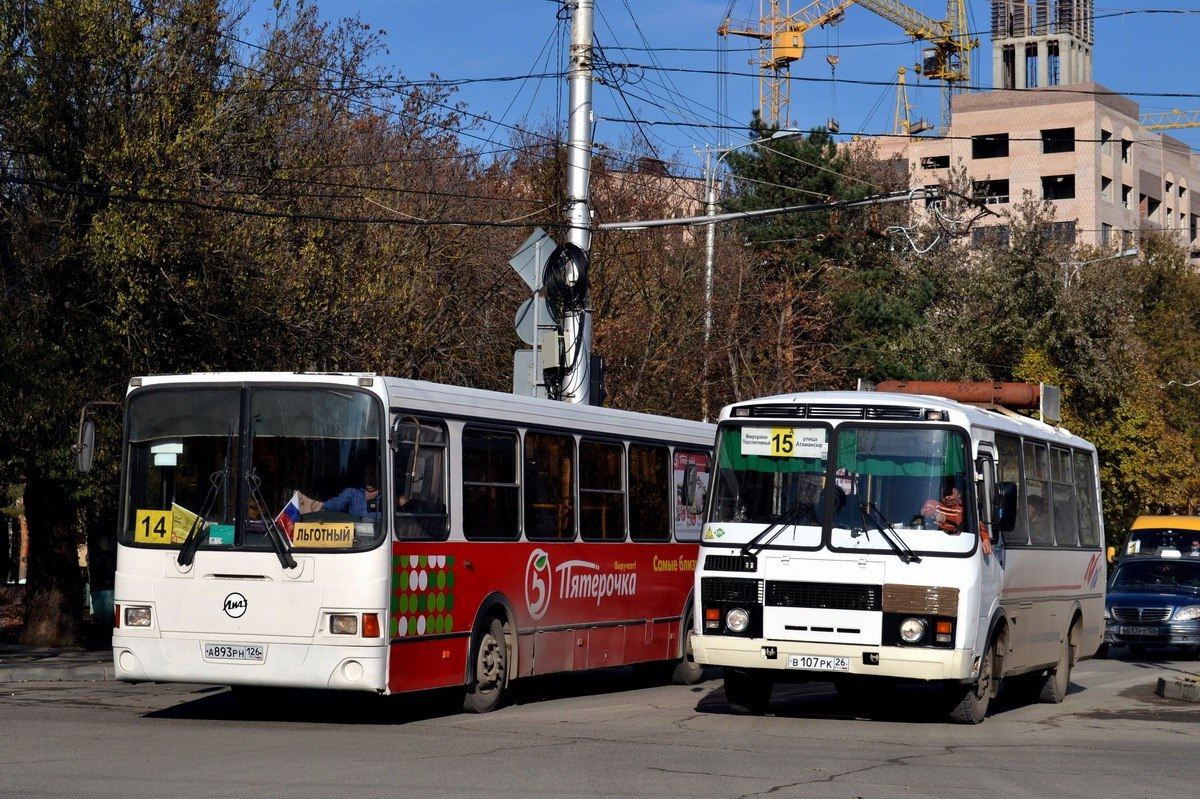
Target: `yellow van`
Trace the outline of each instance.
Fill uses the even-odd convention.
[[[1149,555],[1164,550],[1174,550],[1185,556],[1190,555],[1200,556],[1200,516],[1147,516],[1138,516],[1132,525],[1121,553],[1122,557],[1133,555]],[[1115,553],[1114,548],[1109,547],[1109,561],[1114,560]]]

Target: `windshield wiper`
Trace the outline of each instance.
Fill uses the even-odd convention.
[[[865,522],[870,522],[881,534],[901,560],[905,563],[918,563],[922,560],[902,539],[888,520],[878,509],[872,501],[858,504],[860,514]]]
[[[801,515],[801,511],[808,511],[810,515],[816,516],[812,510],[812,503],[807,501],[799,501],[783,512],[772,522],[742,547],[741,552],[742,556],[755,556],[781,533],[784,527],[794,524]],[[774,534],[759,544],[762,539],[774,531]]]
[[[215,502],[219,486],[227,476],[227,471],[223,469],[210,474],[210,487],[182,545],[176,562],[181,566],[190,566],[193,562],[202,538],[202,533],[207,522],[207,518]]]
[[[290,553],[290,542],[282,531],[276,525],[273,517],[269,517],[269,510],[261,491],[261,480],[253,470],[247,476],[247,481],[251,492],[251,496],[264,515],[263,519],[266,523],[266,537],[270,541],[283,568],[292,569],[297,567],[297,563]]]

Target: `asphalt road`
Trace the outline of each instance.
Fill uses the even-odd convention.
[[[488,716],[457,713],[451,696],[391,698],[291,694],[282,708],[249,710],[225,689],[191,685],[125,685],[114,683],[29,683],[0,685],[0,796],[25,797],[356,797],[715,797],[800,796],[835,797],[1193,797],[1200,794],[1200,705],[1161,700],[1151,692],[1157,676],[1200,669],[1200,663],[1163,659],[1089,661],[1077,666],[1070,695],[1062,705],[993,705],[992,715],[977,728],[946,724],[928,709],[931,697],[920,690],[900,690],[887,711],[872,718],[855,717],[827,683],[777,688],[769,717],[748,718],[728,715],[719,678],[691,687],[665,685],[628,668],[517,684],[513,703]]]

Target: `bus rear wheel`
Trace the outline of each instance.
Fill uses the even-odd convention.
[[[724,673],[724,685],[727,703],[733,713],[739,715],[763,715],[768,708],[773,688],[773,681],[759,671],[725,668]]]
[[[493,619],[488,627],[479,635],[474,643],[474,681],[468,686],[463,702],[464,710],[474,713],[485,713],[496,709],[503,699],[507,687],[509,656],[507,641],[503,623],[498,619]]]

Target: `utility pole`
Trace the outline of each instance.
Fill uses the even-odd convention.
[[[713,284],[715,253],[715,223],[711,223],[706,226],[705,291],[705,310],[703,324],[703,340],[701,382],[701,414],[703,422],[709,421],[709,361],[710,345],[713,323]],[[713,161],[712,150],[705,146],[706,214],[712,217],[717,215],[717,181]]]
[[[566,218],[570,226],[568,240],[586,253],[590,251],[590,234],[591,218],[589,189],[592,152],[592,80],[593,56],[594,0],[565,0],[565,5],[572,10],[572,30],[568,71],[569,99]],[[590,297],[585,297],[580,309],[566,314],[563,320],[562,353],[562,400],[578,404],[590,404],[591,324]],[[566,278],[571,285],[588,277],[573,268]]]

